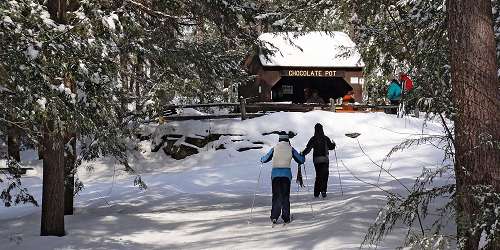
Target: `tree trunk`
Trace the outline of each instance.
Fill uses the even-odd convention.
[[[76,152],[76,134],[72,134],[65,140],[66,144],[64,148],[64,153],[65,175],[65,184],[64,207],[64,215],[73,215],[74,207],[74,186],[75,180],[74,176],[75,172]]]
[[[500,100],[499,84],[496,71],[495,44],[492,21],[491,0],[451,0],[447,2],[449,23],[448,27],[451,55],[452,92],[457,111],[455,119],[455,168],[457,183],[457,233],[463,249],[478,249],[481,232],[470,232],[476,223],[474,213],[480,209],[474,201],[471,193],[472,187],[479,185],[488,185],[493,187],[496,192],[500,192],[500,155],[494,145],[500,141],[500,118],[499,114]]]
[[[42,203],[41,230],[41,236],[65,236],[65,231],[64,219],[65,205],[64,199],[65,197],[65,180],[64,147],[64,138],[61,132],[56,129],[55,122],[49,118],[46,124],[43,124],[41,141],[43,160],[43,180]],[[55,22],[63,24],[65,22],[68,1],[64,0],[48,0],[46,4],[51,17]]]
[[[39,160],[43,160],[43,146],[41,142],[38,145],[38,154]],[[38,139],[41,141],[44,139],[42,138]]]
[[[52,126],[44,127],[43,130],[43,145],[44,149],[43,172],[42,214],[41,221],[41,236],[65,236],[64,221],[64,144],[62,135],[53,131],[53,123]]]
[[[47,8],[52,20],[56,21],[57,23],[64,24],[66,20],[66,18],[67,4],[68,4],[66,0],[48,0],[47,3]]]
[[[129,69],[129,90],[130,96],[133,96],[134,92],[134,85],[136,81],[136,76],[135,65],[133,64],[137,63],[137,57],[134,57],[129,60],[129,63],[131,63],[131,65]]]
[[[20,133],[19,129],[11,125],[9,125],[8,130],[8,136],[7,140],[8,150],[8,154],[9,158],[16,160],[18,162],[20,162],[20,143],[19,141]]]
[[[121,91],[125,93],[127,93],[129,88],[129,79],[128,64],[129,62],[128,57],[125,53],[121,52],[120,55],[120,79],[122,83],[122,86]],[[127,106],[126,99],[122,97],[121,102],[121,106],[122,112],[125,112]],[[126,94],[122,95],[123,96]]]
[[[135,66],[135,79],[136,77],[135,84],[135,98],[136,110],[138,113],[141,109],[142,111],[141,102],[141,87],[144,83],[144,60],[142,56],[143,55],[138,55],[137,58],[137,63]]]

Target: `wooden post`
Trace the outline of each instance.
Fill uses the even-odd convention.
[[[241,116],[241,120],[246,120],[246,99],[242,97],[240,97],[240,108]]]
[[[336,107],[335,100],[332,98],[328,99],[330,100],[330,111],[332,112],[336,112]]]

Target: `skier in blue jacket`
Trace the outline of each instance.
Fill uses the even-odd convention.
[[[390,84],[388,88],[387,94],[387,98],[389,99],[391,105],[399,105],[400,103],[401,98],[402,90],[400,83],[395,79],[393,79]],[[397,109],[390,109],[389,112],[391,114],[395,114],[397,113]]]
[[[279,141],[277,145],[270,149],[270,151],[260,159],[263,164],[272,160],[272,171],[271,175],[272,181],[272,202],[271,219],[273,224],[276,224],[280,214],[285,224],[290,222],[290,203],[289,199],[290,195],[290,187],[292,178],[291,165],[291,159],[293,158],[297,163],[301,164],[305,162],[305,157],[299,154],[290,144],[288,135],[283,131],[279,133]]]

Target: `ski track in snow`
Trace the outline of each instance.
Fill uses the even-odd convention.
[[[357,180],[341,165],[340,159],[360,178],[371,183],[377,183],[379,171],[361,151],[355,139],[345,137],[344,133],[355,132],[361,133],[359,140],[365,152],[379,164],[392,147],[414,134],[422,133],[441,134],[442,128],[439,123],[429,122],[422,128],[423,120],[414,118],[399,119],[394,116],[378,113],[335,113],[316,111],[307,113],[279,113],[244,121],[234,120],[178,122],[172,124],[184,133],[205,134],[208,127],[211,132],[242,133],[248,138],[265,142],[264,149],[239,152],[231,148],[216,151],[209,146],[202,148],[200,153],[183,160],[177,161],[165,156],[161,150],[157,153],[150,153],[150,141],[142,142],[142,153],[131,157],[132,164],[137,169],[148,186],[145,192],[133,186],[133,176],[127,176],[110,160],[102,159],[93,163],[94,170],[90,174],[83,166],[77,175],[84,181],[85,188],[75,199],[75,215],[65,217],[67,237],[39,237],[41,207],[26,205],[10,208],[0,207],[0,246],[4,249],[262,249],[358,249],[370,224],[376,217],[379,209],[384,205],[385,197],[383,192]],[[249,223],[250,209],[259,171],[259,159],[277,140],[277,135],[261,136],[263,132],[278,130],[292,130],[299,134],[290,141],[297,150],[302,150],[313,133],[313,127],[316,122],[322,122],[326,134],[336,142],[344,195],[341,196],[338,176],[334,153],[330,153],[329,193],[326,199],[312,199],[312,193],[305,188],[298,191],[296,184],[292,181],[291,198],[291,211],[294,215],[294,221],[285,227],[279,226],[272,228],[270,223],[271,193],[270,164],[265,164],[262,170],[261,184],[257,193],[252,222]],[[440,164],[444,153],[432,146],[420,146],[396,154],[383,164],[407,185],[411,186],[424,167],[432,167]],[[41,162],[36,160],[34,152],[28,151],[22,155],[25,164],[36,168],[21,180],[41,204]],[[392,249],[401,245],[406,228],[396,226],[394,230],[377,249]],[[382,187],[404,194],[404,189],[386,174],[382,173],[380,183]],[[306,162],[308,178],[306,182],[311,191],[314,180],[314,169],[310,153]],[[294,179],[297,166],[293,164]],[[117,177],[112,179],[115,168]],[[314,218],[311,212],[311,203],[314,211]],[[445,178],[440,182],[450,181]]]

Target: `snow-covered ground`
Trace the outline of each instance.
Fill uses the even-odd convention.
[[[355,139],[348,138],[343,134],[351,132],[362,133],[358,139],[366,153],[375,161],[380,163],[390,149],[405,139],[422,133],[437,134],[443,132],[440,124],[409,117],[402,119],[381,113],[334,113],[319,111],[306,113],[279,113],[244,121],[234,119],[211,121],[189,121],[170,123],[159,128],[155,134],[157,138],[165,132],[174,130],[186,134],[205,135],[209,133],[242,134],[241,138],[265,143],[263,149],[238,152],[230,137],[225,137],[200,149],[199,154],[177,161],[165,155],[162,150],[155,153],[150,152],[151,141],[142,142],[141,152],[134,155],[131,161],[149,187],[145,192],[133,186],[133,176],[128,176],[122,172],[121,167],[106,159],[92,163],[93,171],[89,172],[83,166],[77,174],[85,182],[85,188],[75,199],[75,215],[66,217],[67,237],[39,237],[41,208],[29,206],[0,208],[0,245],[2,249],[247,249],[358,249],[369,226],[386,198],[381,191],[356,179],[342,166],[341,161],[358,177],[370,183],[377,183],[379,171],[361,151]],[[291,209],[295,219],[289,226],[271,228],[269,219],[271,201],[270,166],[264,165],[253,212],[253,221],[249,224],[250,208],[260,169],[259,159],[277,140],[277,134],[261,135],[264,133],[279,130],[293,131],[299,134],[290,141],[297,150],[302,150],[314,132],[313,125],[318,122],[322,123],[326,134],[336,142],[344,195],[341,195],[335,153],[330,153],[330,169],[329,194],[326,200],[313,199],[313,195],[305,189],[297,190],[297,186],[292,182]],[[383,164],[406,184],[411,185],[424,167],[432,167],[441,164],[444,153],[432,146],[421,146],[413,149],[397,153]],[[32,152],[23,152],[24,163],[36,168],[21,180],[41,203],[42,164],[34,158]],[[393,249],[402,244],[405,229],[397,226],[393,233],[377,249]],[[379,182],[385,188],[404,193],[404,188],[383,172]],[[311,156],[306,163],[308,178],[306,182],[311,187],[314,180],[314,171]],[[218,143],[226,143],[226,150],[214,150]]]

